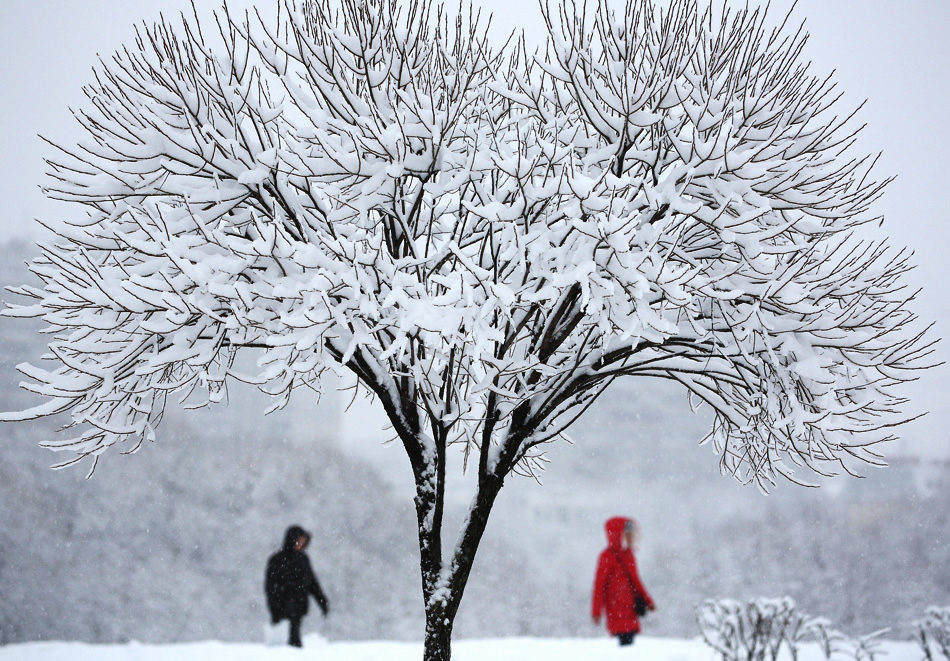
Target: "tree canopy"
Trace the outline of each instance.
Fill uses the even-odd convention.
[[[37,302],[6,314],[42,316],[50,323],[58,369],[22,367],[49,402],[28,415],[68,411],[83,433],[52,445],[95,457],[115,442],[152,439],[167,394],[185,392],[198,404],[222,400],[229,377],[257,383],[281,405],[301,385],[318,388],[323,371],[344,365],[377,393],[400,434],[417,439],[416,463],[436,441],[495,449],[482,458],[507,468],[531,458],[532,447],[561,433],[571,417],[618,375],[674,378],[718,414],[710,436],[723,455],[724,468],[744,479],[766,480],[792,463],[838,463],[844,454],[869,459],[868,446],[887,437],[901,398],[892,392],[925,348],[900,287],[908,255],[853,238],[885,183],[869,175],[871,159],[850,155],[855,130],[835,106],[836,88],[797,62],[805,37],[766,27],[763,10],[720,14],[680,1],[665,10],[635,1],[616,14],[602,4],[592,18],[570,4],[546,11],[550,36],[545,56],[533,57],[517,39],[496,49],[480,16],[451,16],[441,5],[375,0],[290,4],[277,27],[220,13],[216,26],[142,27],[134,45],[104,61],[77,115],[87,139],[51,158],[48,195],[85,206],[85,221],[50,225],[62,242],[45,246],[34,267],[46,290],[22,289]],[[233,369],[235,354],[248,346],[263,350],[258,373],[241,375]]]

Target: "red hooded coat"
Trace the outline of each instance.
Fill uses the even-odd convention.
[[[592,616],[597,619],[606,611],[606,626],[611,635],[640,631],[640,624],[635,609],[636,598],[639,594],[645,599],[648,608],[654,609],[654,602],[642,584],[637,571],[636,563],[632,550],[623,548],[623,534],[625,525],[632,520],[622,517],[613,517],[606,522],[605,527],[608,545],[599,557],[593,589],[592,606]]]

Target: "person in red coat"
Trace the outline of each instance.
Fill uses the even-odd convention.
[[[641,628],[637,611],[638,597],[644,610],[655,610],[655,604],[640,580],[633,551],[638,532],[635,520],[623,517],[614,517],[606,521],[607,548],[599,555],[592,596],[592,616],[595,624],[599,625],[602,614],[606,613],[606,626],[609,633],[619,639],[621,645],[630,645]]]

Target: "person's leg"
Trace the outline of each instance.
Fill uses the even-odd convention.
[[[288,644],[295,647],[302,647],[301,634],[300,636],[302,618],[298,617],[290,618],[289,639]]]
[[[633,643],[636,633],[632,631],[629,632],[617,634],[617,637],[621,646],[625,646],[630,645]]]

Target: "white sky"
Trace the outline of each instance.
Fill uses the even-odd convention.
[[[817,74],[835,70],[848,107],[868,100],[861,117],[868,125],[859,142],[863,152],[883,151],[879,173],[899,175],[877,209],[887,218],[884,228],[896,244],[913,248],[919,268],[912,278],[915,287],[924,287],[917,310],[922,318],[938,322],[935,335],[948,338],[938,350],[940,360],[950,361],[950,301],[944,292],[950,281],[950,230],[944,227],[950,216],[944,196],[950,194],[950,135],[947,106],[950,83],[950,2],[946,0],[798,0],[795,17],[805,20],[812,39],[805,55],[813,60]],[[81,85],[90,80],[97,53],[107,55],[130,40],[134,23],[190,10],[189,0],[0,0],[0,161],[0,198],[7,201],[0,219],[1,236],[37,238],[35,217],[52,217],[56,209],[39,192],[46,150],[37,133],[66,143],[77,137],[67,109],[82,103]],[[946,404],[950,387],[950,365],[933,369],[908,391],[917,409],[931,411],[930,415],[903,428],[902,452],[924,455],[950,455],[950,408]],[[475,0],[479,5],[496,12],[495,24],[540,30],[535,0]],[[792,0],[772,0],[776,18],[792,5]],[[218,0],[195,0],[200,8],[217,6]],[[238,0],[233,4],[248,5],[251,0]],[[273,0],[257,3],[267,8]]]

